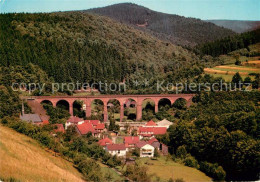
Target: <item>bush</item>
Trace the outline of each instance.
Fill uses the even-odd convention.
[[[190,155],[186,157],[183,162],[184,162],[185,165],[190,167],[194,167],[198,169],[199,168],[198,161],[192,156]]]
[[[176,157],[181,159],[185,159],[187,155],[186,147],[183,145],[181,147],[180,145],[177,149],[176,153]]]
[[[198,168],[209,176],[215,179],[216,180],[224,180],[226,176],[226,173],[222,167],[215,163],[216,164],[214,164],[207,162],[201,162],[200,164],[200,168]]]

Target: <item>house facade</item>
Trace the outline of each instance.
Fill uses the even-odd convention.
[[[105,150],[109,153],[114,156],[115,155],[119,157],[124,157],[125,159],[126,155],[126,148],[124,144],[108,144],[110,145],[106,145]]]
[[[151,145],[146,142],[140,141],[142,142],[137,143],[136,145],[137,149],[138,147],[140,151],[140,157],[150,157],[148,158],[154,157],[154,152],[155,148]]]

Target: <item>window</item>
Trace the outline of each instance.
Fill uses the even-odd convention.
[[[118,150],[118,154],[120,154],[120,150]]]

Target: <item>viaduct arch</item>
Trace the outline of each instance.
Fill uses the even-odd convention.
[[[103,101],[104,105],[104,122],[108,122],[108,116],[107,105],[109,101],[110,100],[115,99],[119,101],[120,105],[120,123],[123,119],[124,115],[124,105],[127,100],[132,99],[136,101],[136,120],[139,121],[142,119],[142,104],[145,99],[150,99],[154,101],[155,105],[155,112],[158,112],[158,108],[159,102],[162,99],[166,99],[170,100],[171,104],[172,105],[177,99],[182,98],[186,100],[188,106],[192,103],[192,99],[194,96],[194,94],[165,94],[163,95],[159,94],[156,94],[152,95],[109,95],[87,96],[38,96],[24,97],[24,99],[30,100],[34,100],[39,103],[45,102],[47,101],[51,102],[54,107],[56,107],[58,102],[62,100],[67,101],[69,104],[69,112],[72,116],[73,114],[73,105],[74,101],[79,100],[84,102],[82,103],[86,105],[86,117],[90,117],[91,115],[91,102],[97,99]]]

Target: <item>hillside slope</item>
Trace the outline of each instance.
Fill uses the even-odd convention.
[[[73,166],[73,164],[65,160],[60,157],[55,157],[50,153],[46,151],[34,140],[24,135],[18,133],[10,129],[0,125],[0,164],[0,179],[8,179],[12,178],[17,180],[26,181],[83,181],[82,176]]]
[[[75,81],[82,83],[90,83],[107,80],[107,82],[119,82],[127,78],[130,80],[149,78],[159,78],[182,79],[194,76],[198,72],[198,68],[193,65],[203,64],[203,60],[200,60],[195,54],[188,50],[170,43],[162,41],[146,33],[129,26],[117,22],[109,18],[102,16],[79,12],[58,12],[60,13],[42,14],[4,14],[0,15],[0,19],[3,23],[0,27],[0,31],[3,32],[0,36],[0,48],[1,66],[26,65],[30,63],[38,65],[51,77],[57,82],[61,83]]]
[[[218,39],[236,34],[230,30],[217,26],[215,24],[203,21],[199,19],[191,18],[186,18],[182,16],[167,14],[154,11],[144,7],[129,3],[122,3],[109,6],[103,8],[99,8],[87,10],[87,12],[91,12],[106,16],[107,16],[120,22],[125,23],[132,25],[136,28],[151,33],[157,37],[166,40],[170,41],[173,43],[184,46],[194,46],[201,43]]]
[[[254,30],[258,28],[260,28],[260,21],[247,21],[231,20],[206,20],[206,22],[210,22],[222,27],[233,30],[234,32],[241,33]]]

